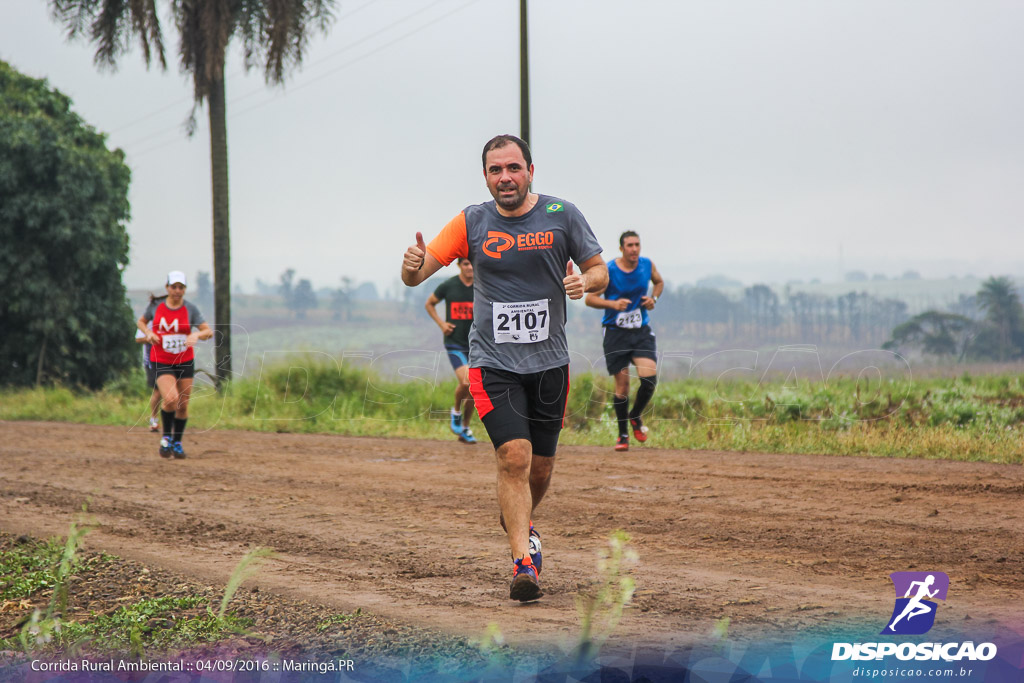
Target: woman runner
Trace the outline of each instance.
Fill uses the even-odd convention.
[[[151,346],[151,363],[155,366],[156,383],[163,401],[161,413],[163,432],[158,452],[162,457],[182,459],[187,457],[181,443],[188,416],[188,403],[194,376],[194,346],[197,341],[212,338],[213,332],[196,306],[183,298],[188,283],[182,271],[171,271],[166,278],[167,298],[161,302],[153,301],[137,322],[138,329],[145,334]]]

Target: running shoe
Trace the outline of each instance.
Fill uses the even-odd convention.
[[[630,421],[633,431],[634,438],[639,442],[643,442],[647,441],[648,427],[644,425],[639,417],[635,418],[631,418]]]
[[[467,427],[463,428],[459,435],[459,440],[464,443],[469,444],[476,444],[477,442],[470,429]]]
[[[461,421],[461,413],[457,414],[452,410],[450,413],[450,430],[457,436],[461,436],[463,428]]]
[[[161,439],[159,449],[159,453],[162,457],[169,458],[172,456],[173,448],[173,443],[170,436],[163,436]]]
[[[613,450],[620,451],[627,451],[629,448],[629,439],[628,435],[620,435],[617,440]]]
[[[539,532],[536,531],[531,523],[529,539],[529,552],[532,564],[536,569],[539,574],[542,569],[542,547]]]
[[[540,587],[539,574],[530,557],[528,556],[514,562],[513,577],[510,587],[510,598],[522,602],[532,601],[540,598],[543,594]]]
[[[149,432],[158,432],[160,428],[159,421],[154,417],[149,417]]]
[[[187,458],[181,442],[178,441],[173,443],[173,457],[177,459],[182,459]]]
[[[540,535],[536,530],[531,519],[529,534],[529,551],[533,565],[535,566],[538,572],[542,569],[542,549]],[[499,515],[499,522],[503,530],[507,532],[507,530],[503,516]]]

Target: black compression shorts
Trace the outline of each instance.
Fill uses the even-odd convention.
[[[470,389],[477,410],[495,449],[514,439],[525,439],[531,441],[533,454],[544,456],[554,456],[565,413],[569,386],[568,365],[539,372],[523,374],[492,368],[469,368]]]

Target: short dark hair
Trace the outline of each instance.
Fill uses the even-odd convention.
[[[469,262],[469,261],[468,257],[459,257],[456,262],[460,267],[462,265],[462,261],[466,261]]]
[[[527,166],[532,165],[532,155],[527,143],[518,137],[508,134],[504,134],[496,136],[487,142],[484,146],[482,154],[482,164],[485,171],[486,169],[486,155],[490,151],[504,147],[509,144],[514,143],[520,148]]]
[[[625,238],[632,237],[640,238],[637,232],[632,230],[628,230],[623,232],[620,236],[619,241],[619,245],[621,249],[624,245]]]

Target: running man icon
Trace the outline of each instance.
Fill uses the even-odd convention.
[[[922,598],[926,597],[930,598],[935,596],[938,592],[938,589],[929,592],[928,588],[934,584],[935,580],[934,575],[929,574],[924,581],[916,581],[911,583],[904,597],[910,599],[901,613],[893,622],[889,624],[889,629],[895,631],[895,626],[902,618],[906,617],[908,621],[914,617],[931,612],[934,608],[933,606],[922,602]],[[918,585],[917,594],[910,598],[910,594],[914,589]]]
[[[949,584],[948,576],[941,572],[896,572],[890,575],[894,583],[897,597],[891,619],[881,634],[924,634],[933,627],[938,604],[932,599],[945,600]]]

